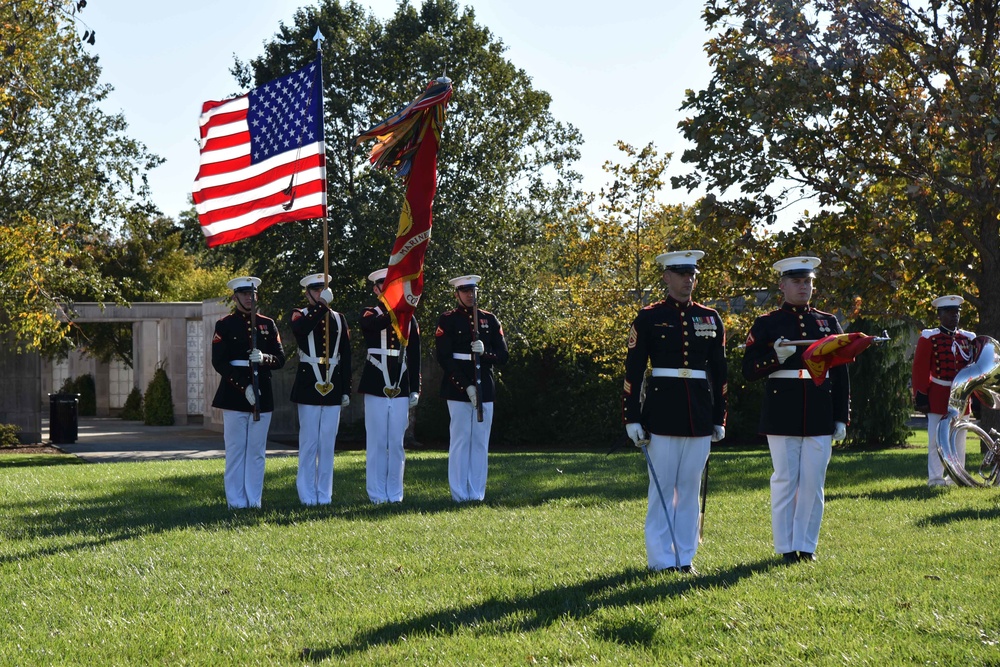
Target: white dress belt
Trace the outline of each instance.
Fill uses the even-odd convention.
[[[781,370],[770,373],[768,377],[772,379],[794,379],[811,380],[812,377],[807,369],[799,369],[797,370]],[[829,371],[824,376],[824,378],[829,377]]]
[[[232,360],[229,362],[231,366],[242,367],[249,367],[250,363],[249,360]]]
[[[458,360],[462,360],[471,361],[472,357],[471,353],[453,353],[453,358]]]
[[[681,368],[658,368],[654,367],[652,370],[652,377],[692,378],[699,379],[707,379],[707,375],[704,370]]]
[[[951,381],[945,380],[938,378],[930,377],[932,383],[947,387],[951,387],[954,383]]]
[[[377,354],[386,356],[395,357],[400,355],[400,349],[371,348],[367,348],[367,353],[371,355]]]

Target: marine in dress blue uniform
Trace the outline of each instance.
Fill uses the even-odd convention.
[[[478,321],[474,322],[473,317],[481,276],[468,274],[451,280],[458,306],[440,315],[435,333],[437,359],[443,370],[440,394],[447,402],[450,416],[450,431],[448,465],[449,485],[454,502],[482,501],[485,495],[488,472],[488,451],[496,394],[493,368],[507,363],[509,356],[507,344],[501,324],[493,313],[478,308]],[[475,366],[477,359],[480,367],[480,389],[477,397],[475,379]],[[482,400],[483,422],[478,422],[476,400]],[[477,330],[474,340],[473,327]]]
[[[364,397],[366,437],[366,487],[371,502],[378,504],[389,502],[401,502],[404,494],[403,481],[405,463],[404,436],[408,424],[409,410],[418,403],[421,384],[419,327],[416,318],[411,319],[408,343],[404,349],[394,331],[390,315],[381,304],[363,309],[359,320],[367,351],[358,390]],[[380,269],[369,274],[375,296],[380,295],[388,269]]]
[[[825,476],[832,452],[832,441],[846,438],[846,426],[849,421],[849,381],[846,364],[832,368],[823,383],[817,387],[807,370],[802,355],[806,347],[786,344],[797,341],[818,340],[828,335],[844,333],[834,314],[818,310],[810,305],[818,258],[801,256],[781,260],[774,264],[784,301],[781,308],[756,319],[747,338],[742,370],[746,380],[766,380],[759,431],[767,436],[774,472],[770,479],[773,543],[786,562],[815,559],[824,507]]]
[[[212,344],[212,364],[221,377],[212,405],[223,411],[225,454],[224,485],[229,508],[260,507],[265,469],[266,440],[274,405],[270,371],[284,366],[285,358],[278,330],[273,319],[256,314],[256,348],[252,346],[251,314],[260,280],[255,277],[239,277],[228,282],[227,286],[232,289],[236,310],[216,323]],[[252,363],[258,366],[259,406],[260,421],[254,421],[252,416],[255,397],[252,385]]]
[[[349,328],[343,315],[331,309],[332,295],[327,274],[319,273],[304,277],[300,283],[306,290],[307,306],[290,311],[290,326],[298,345],[299,362],[290,400],[297,404],[299,424],[298,470],[296,485],[300,501],[306,505],[329,504],[332,499],[335,445],[342,408],[350,405],[351,383],[351,345]]]
[[[966,366],[971,355],[971,343],[976,334],[958,328],[960,317],[960,308],[965,299],[957,295],[945,295],[932,300],[932,304],[937,310],[939,326],[923,330],[917,342],[912,365],[912,385],[916,409],[927,414],[928,448],[928,486],[941,486],[954,484],[947,475],[937,447],[937,437],[938,425],[947,412],[952,383],[959,370]],[[966,448],[966,430],[961,430],[955,438],[956,450],[960,458],[964,463]]]
[[[679,570],[692,573],[699,540],[699,498],[702,475],[712,443],[725,437],[727,374],[724,327],[717,311],[690,300],[697,281],[697,262],[705,255],[700,249],[663,253],[655,259],[663,269],[662,279],[667,287],[667,298],[640,309],[629,332],[623,399],[623,418],[628,436],[638,445],[646,444],[655,477],[650,473],[645,534],[648,567],[652,570]],[[659,491],[663,492],[670,515],[664,513]],[[651,375],[645,379],[648,364],[652,366]],[[645,380],[645,400],[640,399]]]

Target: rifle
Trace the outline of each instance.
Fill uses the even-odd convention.
[[[259,364],[255,362],[251,362],[252,384],[255,401],[252,407],[253,421],[260,421],[260,392],[258,374]],[[252,349],[257,349],[257,303],[256,292],[255,289],[252,293],[250,316],[251,326],[251,341]]]
[[[474,378],[476,390],[476,412],[477,422],[483,422],[484,418],[481,385],[481,374],[480,355],[473,352],[472,356],[474,363]],[[479,339],[478,328],[478,297],[474,287],[473,292],[472,305],[473,315],[472,340],[475,341]]]

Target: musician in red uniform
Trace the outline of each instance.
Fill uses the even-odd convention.
[[[450,417],[450,431],[448,465],[449,485],[454,502],[483,501],[485,494],[488,470],[488,452],[495,396],[493,368],[506,363],[509,357],[507,345],[501,324],[493,313],[476,308],[480,275],[467,275],[448,281],[454,288],[458,307],[441,314],[435,333],[436,357],[443,370],[440,396],[447,401]],[[477,401],[482,401],[483,420],[478,422]],[[477,362],[479,367],[479,391],[475,383]],[[473,321],[473,311],[478,311],[478,322]]]
[[[669,570],[697,574],[692,565],[699,544],[699,496],[703,469],[707,463],[711,444],[725,437],[727,371],[724,326],[717,312],[690,299],[697,282],[697,262],[705,255],[700,249],[663,253],[655,259],[663,269],[662,280],[667,288],[667,298],[640,309],[629,332],[623,393],[623,417],[627,434],[637,446],[648,442],[647,451],[652,468],[649,481],[645,536],[648,568],[652,570]],[[645,401],[639,401],[648,363],[653,367],[646,384]],[[664,513],[661,491],[671,516]]]
[[[766,435],[774,471],[770,479],[773,543],[786,563],[815,560],[825,501],[824,490],[825,478],[832,451],[832,441],[844,440],[850,412],[849,378],[846,364],[832,368],[818,387],[809,375],[802,357],[806,347],[789,344],[821,339],[827,335],[844,333],[837,318],[810,305],[814,287],[815,270],[821,262],[817,257],[792,257],[775,262],[774,269],[779,273],[779,289],[784,297],[781,308],[757,318],[747,338],[742,370],[744,377],[752,381],[766,379],[759,432]]]
[[[937,448],[937,427],[947,410],[952,382],[958,371],[965,367],[971,351],[971,343],[976,334],[959,329],[960,309],[964,299],[956,294],[935,298],[931,304],[936,307],[939,321],[939,327],[923,330],[916,346],[912,369],[912,385],[916,410],[926,413],[928,422],[928,486],[949,485],[953,483],[945,474],[945,470]],[[956,449],[963,463],[965,458],[966,435],[964,430],[956,437]]]

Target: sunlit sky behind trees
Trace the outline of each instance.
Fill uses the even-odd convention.
[[[659,151],[675,153],[666,176],[681,173],[680,155],[686,146],[676,127],[685,88],[702,89],[711,75],[702,44],[708,38],[700,19],[701,3],[631,0],[609,3],[590,0],[573,4],[527,0],[460,0],[460,5],[474,8],[477,20],[508,46],[507,58],[531,77],[535,88],[551,93],[553,117],[578,127],[585,141],[577,170],[584,176],[583,188],[596,192],[606,182],[602,164],[622,159],[614,143],[620,139],[639,147],[653,141]],[[169,3],[150,3],[127,0],[92,0],[79,17],[97,36],[92,50],[99,56],[103,82],[115,86],[106,110],[124,113],[130,125],[130,135],[167,161],[148,175],[154,201],[165,215],[175,217],[188,206],[187,201],[198,166],[197,123],[202,102],[242,93],[230,72],[235,56],[245,62],[259,55],[282,21],[289,24],[297,8],[311,5],[305,0],[179,0]],[[391,16],[397,4],[394,0],[361,1],[382,21]],[[665,203],[693,202],[694,196],[667,186],[658,198]]]

